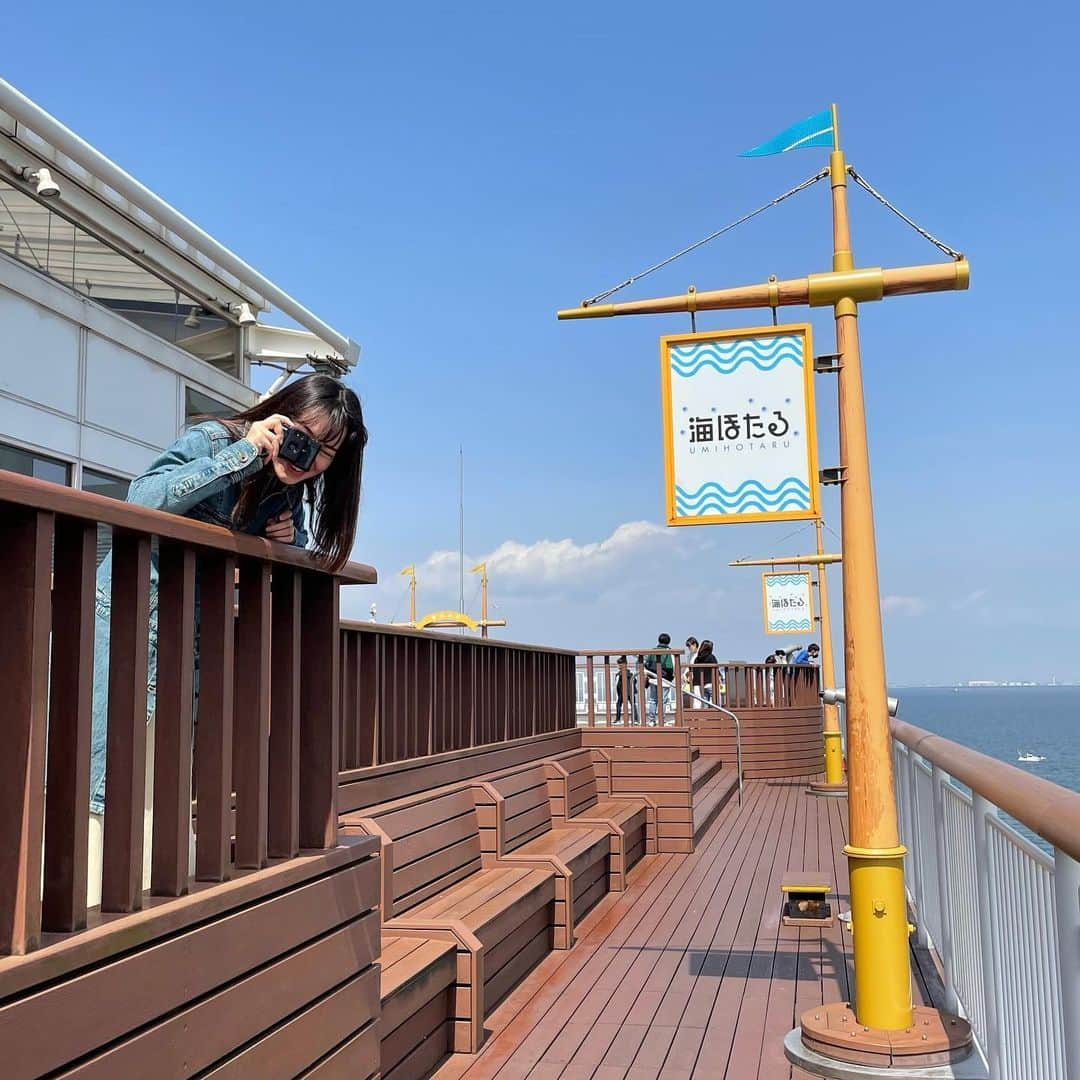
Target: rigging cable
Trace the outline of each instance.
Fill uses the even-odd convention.
[[[793,196],[808,188],[827,176],[830,171],[825,168],[772,200],[661,261],[629,277],[620,283],[581,302],[581,307],[588,307],[608,298],[615,293],[675,261],[677,259],[695,250]]]
[[[963,254],[957,251],[935,237],[905,214],[872,186],[868,181],[859,174],[853,166],[849,165],[847,171],[855,182],[874,198],[899,217],[912,228],[947,256],[958,261],[963,258]]]

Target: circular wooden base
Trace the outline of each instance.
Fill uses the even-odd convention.
[[[837,784],[831,784],[824,781],[811,781],[806,789],[808,794],[818,796],[845,797],[848,793],[848,787],[846,782]]]
[[[937,1066],[966,1059],[972,1050],[972,1037],[969,1023],[959,1017],[925,1006],[915,1006],[911,1028],[895,1031],[872,1028],[859,1024],[849,1003],[836,1002],[806,1011],[801,1018],[802,1041],[808,1049],[838,1060],[885,1070]]]

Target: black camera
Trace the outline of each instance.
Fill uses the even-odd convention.
[[[287,427],[278,451],[278,457],[290,463],[300,471],[307,471],[312,467],[321,448],[321,444],[313,439],[305,433],[294,427]]]

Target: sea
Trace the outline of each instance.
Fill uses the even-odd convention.
[[[898,717],[905,721],[1080,793],[1080,686],[1039,686],[1027,687],[892,688],[889,693],[899,699]],[[1016,760],[1021,751],[1045,757],[1043,762],[1022,764]],[[1038,841],[1027,829],[1020,830],[1031,839]]]

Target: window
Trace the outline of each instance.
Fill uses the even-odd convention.
[[[82,489],[85,491],[114,498],[122,501],[126,499],[130,483],[128,479],[118,477],[84,468],[82,474]]]
[[[185,426],[210,418],[219,418],[233,416],[238,410],[237,406],[224,403],[188,386],[185,390]]]
[[[85,468],[82,472],[82,487],[84,491],[121,500],[126,499],[130,483],[130,480]],[[111,529],[107,526],[97,524],[97,563],[99,567],[111,550],[112,542]]]
[[[8,445],[0,444],[0,468],[26,476],[67,486],[70,482],[70,465],[61,461]]]

